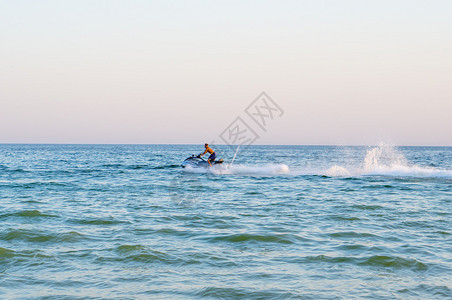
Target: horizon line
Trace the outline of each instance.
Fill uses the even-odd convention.
[[[334,147],[361,147],[378,146],[381,144],[390,146],[403,147],[452,147],[452,145],[398,145],[391,143],[381,143],[377,144],[258,144],[246,145],[246,147],[251,146],[302,146],[325,147],[329,146]],[[6,143],[0,142],[0,145],[204,145],[204,143],[51,143],[49,142],[43,143],[15,142],[11,143]],[[236,147],[240,145],[218,144],[212,144],[210,145],[225,146],[232,146]]]

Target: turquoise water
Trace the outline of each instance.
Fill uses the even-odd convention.
[[[217,298],[276,299],[382,298],[447,299],[452,298],[452,147],[389,147],[253,146],[239,153],[233,165],[207,170],[183,169],[179,166],[185,157],[203,150],[203,145],[0,145],[0,299],[60,298],[65,299],[103,298],[132,299]],[[215,148],[226,162],[231,160],[235,150],[223,145]]]

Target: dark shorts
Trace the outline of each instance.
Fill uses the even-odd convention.
[[[216,153],[214,152],[209,156],[209,160],[214,161],[216,157]]]

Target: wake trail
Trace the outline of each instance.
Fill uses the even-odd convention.
[[[270,176],[288,174],[290,170],[288,166],[284,164],[276,164],[254,165],[248,165],[237,164],[233,165],[229,165],[215,166],[208,168],[193,168],[189,166],[184,169],[184,171],[190,173],[209,174],[214,174],[221,175],[225,174],[230,175],[243,175],[266,176]]]
[[[279,176],[283,175],[290,176],[312,176],[345,177],[377,176],[400,177],[437,178],[452,179],[452,170],[448,170],[421,166],[414,164],[410,164],[404,155],[393,146],[386,145],[382,143],[377,147],[372,148],[367,151],[362,162],[354,162],[344,165],[334,165],[328,168],[300,169],[291,169],[285,164],[280,164],[270,163],[262,165],[227,164],[219,165],[207,168],[195,168],[188,166],[182,172],[190,173],[205,174],[228,175],[261,176]]]

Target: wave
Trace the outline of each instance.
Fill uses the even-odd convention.
[[[11,181],[1,180],[0,182],[0,186],[3,187],[13,188],[30,189],[42,187],[70,187],[74,186],[74,184],[67,182],[59,182],[51,180],[45,181]]]
[[[109,218],[94,218],[76,219],[72,219],[68,221],[70,222],[82,225],[110,225],[125,224],[129,224],[130,222],[125,221],[117,220],[111,217]]]
[[[214,242],[224,241],[227,242],[239,243],[246,242],[260,242],[289,244],[293,244],[298,237],[288,234],[249,234],[242,233],[238,234],[235,234],[223,236],[219,236],[211,238],[207,239]]]
[[[364,266],[397,269],[410,269],[414,271],[424,271],[428,269],[428,265],[421,262],[415,259],[411,258],[406,258],[397,256],[377,255],[370,256],[364,257],[333,257],[325,255],[320,255],[316,256],[310,256],[303,258],[304,261],[311,262],[318,262],[318,261],[335,264],[352,264]]]
[[[149,169],[154,170],[164,169],[179,168],[180,166],[181,165],[173,164],[154,166],[152,166],[148,164],[134,164],[130,165],[118,164],[104,164],[100,167],[110,169],[123,169],[132,170]],[[103,169],[99,169],[99,171],[104,171]]]
[[[167,169],[180,168],[180,165],[175,164],[171,164],[169,165],[165,165],[153,167],[150,168],[153,169],[158,170],[161,169]]]
[[[142,263],[154,263],[181,264],[187,264],[200,263],[200,262],[167,253],[152,249],[146,246],[138,244],[134,245],[127,244],[125,245],[121,245],[109,250],[114,252],[114,256],[109,255],[107,256],[99,256],[97,260],[100,261],[107,261],[122,262],[131,263],[135,262]]]
[[[180,168],[180,165],[174,164],[170,164],[168,165],[153,166],[147,165],[133,165],[127,166],[127,169],[135,170],[144,169],[151,169],[155,170],[166,169],[176,168]]]
[[[409,163],[403,154],[398,151],[395,147],[383,144],[378,145],[380,146],[367,150],[364,160],[359,168],[353,167],[335,165],[320,174],[322,175],[332,177],[346,177],[369,176],[380,176],[403,177],[436,178],[452,179],[452,170],[447,170],[430,167],[419,166]]]
[[[20,211],[12,213],[8,213],[0,214],[0,219],[11,217],[15,217],[34,218],[39,217],[46,218],[50,218],[57,217],[56,215],[48,214],[43,213],[38,210],[23,210],[21,211]]]
[[[0,258],[10,258],[14,256],[14,251],[9,249],[0,247]]]
[[[11,229],[0,233],[0,240],[9,241],[23,241],[35,243],[54,242],[54,243],[69,242],[76,242],[80,241],[83,237],[83,235],[77,232],[73,231],[61,233],[56,233],[44,231],[27,229]]]
[[[31,171],[23,169],[22,168],[12,169],[5,166],[2,166],[0,169],[0,170],[5,171],[9,173],[13,173],[11,174],[18,173],[28,173]]]
[[[220,285],[216,286],[210,286],[202,288],[195,294],[197,298],[209,298],[232,299],[249,299],[247,298],[256,299],[294,299],[303,298],[300,294],[295,291],[289,291],[283,292],[277,289],[265,288],[257,289],[253,288],[225,287]],[[268,275],[265,273],[260,273],[253,276],[261,276],[266,279]],[[311,296],[306,298],[312,298]]]

